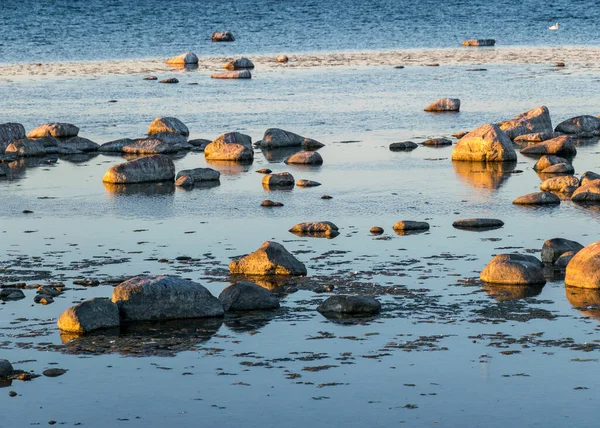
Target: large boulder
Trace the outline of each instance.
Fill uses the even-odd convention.
[[[307,275],[307,270],[305,265],[298,260],[279,243],[271,241],[265,241],[259,249],[252,253],[230,263],[229,267],[232,274],[261,275]]]
[[[323,159],[321,155],[317,152],[313,151],[302,151],[294,154],[285,159],[283,163],[290,164],[313,165],[323,165]]]
[[[317,310],[323,314],[354,315],[371,315],[379,313],[381,310],[381,304],[376,298],[365,296],[357,296],[337,295],[335,296],[331,296],[318,306]]]
[[[26,138],[26,133],[24,128],[22,124],[16,123],[5,123],[0,125],[0,153],[2,153],[11,142],[22,139]]]
[[[182,170],[177,173],[176,180],[182,177],[186,176],[190,176],[193,180],[194,184],[195,183],[210,181],[220,181],[220,172],[210,168],[196,168],[194,169],[186,170]]]
[[[600,240],[581,249],[571,260],[568,264],[566,269],[565,282],[567,286],[596,289],[600,288]]]
[[[173,117],[158,117],[153,120],[149,126],[148,131],[148,136],[155,134],[166,132],[171,133],[176,133],[186,137],[189,136],[189,131],[186,125],[178,119]]]
[[[537,143],[524,148],[519,151],[523,154],[538,155],[550,155],[573,156],[577,153],[576,147],[568,136],[561,136],[556,138]]]
[[[106,183],[123,184],[140,183],[166,181],[173,181],[175,176],[175,167],[173,162],[169,157],[162,155],[153,155],[151,156],[143,157],[113,166],[105,174],[102,181]]]
[[[187,52],[180,55],[170,58],[165,62],[168,64],[198,64],[198,59],[197,55],[191,52]]]
[[[206,146],[204,150],[204,155],[207,160],[245,162],[252,162],[254,157],[254,151],[252,145],[251,137],[237,132],[231,132],[229,133],[223,134]]]
[[[211,40],[214,42],[230,42],[235,41],[235,39],[231,31],[223,31],[221,32],[214,32],[212,35]]]
[[[0,377],[6,377],[10,376],[13,372],[14,371],[13,367],[9,361],[5,359],[0,359]]]
[[[324,146],[324,144],[312,139],[301,136],[291,132],[276,128],[270,128],[265,131],[260,144],[261,148],[268,149],[272,149],[286,147],[303,147],[306,149],[316,149]]]
[[[555,129],[556,132],[561,132],[567,134],[584,134],[593,133],[596,131],[600,131],[600,118],[588,115],[582,115],[564,121],[558,124]]]
[[[100,329],[118,327],[120,324],[119,310],[116,304],[112,302],[107,298],[92,298],[76,305],[64,311],[60,316],[57,323],[60,330],[68,332],[83,334],[91,332]]]
[[[306,222],[297,224],[288,231],[297,235],[304,236],[326,237],[331,238],[335,237],[339,234],[339,230],[337,226],[331,222],[327,221],[323,221],[319,222]]]
[[[490,124],[486,124],[470,132],[459,140],[452,152],[452,161],[474,161],[497,162],[513,161],[516,160],[516,154],[511,141],[505,133],[496,125]]]
[[[121,283],[113,290],[112,301],[118,305],[121,316],[124,320],[137,321],[218,317],[223,316],[224,312],[221,302],[215,297],[203,286],[197,283],[181,278],[163,275],[140,275]]]
[[[546,282],[543,272],[543,263],[533,256],[517,254],[499,254],[493,258],[483,270],[480,275],[481,280],[488,283],[514,285],[544,285]]]
[[[251,79],[252,75],[248,68],[243,70],[238,70],[216,73],[212,74],[210,78],[221,79]]]
[[[237,59],[228,61],[223,67],[224,68],[230,70],[234,70],[253,69],[254,65],[250,59],[243,57]]]
[[[6,147],[5,153],[15,155],[19,157],[27,157],[44,156],[47,152],[47,151],[43,144],[38,141],[30,139],[21,139],[23,140],[18,140],[11,143]]]
[[[518,205],[556,205],[560,204],[560,198],[557,196],[549,192],[534,192],[519,197],[515,199],[512,203]]]
[[[274,173],[265,175],[262,179],[262,183],[263,187],[267,189],[274,188],[293,188],[295,184],[295,180],[293,176],[288,172],[282,172],[280,173]]]
[[[34,139],[43,137],[48,136],[52,136],[57,138],[61,138],[74,137],[78,135],[79,129],[78,127],[72,124],[55,122],[56,123],[47,123],[40,126],[34,129],[27,134],[28,138]]]
[[[524,112],[509,120],[498,123],[498,125],[507,135],[511,140],[515,139],[517,136],[527,134],[541,132],[553,132],[552,124],[548,108],[544,106],[540,106],[540,107]]]
[[[225,311],[244,311],[261,310],[278,309],[280,305],[277,297],[268,290],[252,282],[244,281],[226,287],[220,294],[218,298],[222,303]]]
[[[572,201],[576,202],[593,203],[600,203],[600,179],[589,181],[579,187],[572,195]]]
[[[581,176],[580,181],[580,185],[584,185],[594,180],[596,180],[600,179],[600,174],[590,171],[585,171]]]
[[[564,176],[553,177],[543,181],[540,185],[540,190],[547,192],[570,193],[574,192],[579,186],[579,180],[577,177],[568,175]]]
[[[567,252],[572,251],[577,252],[585,247],[577,242],[562,238],[554,238],[544,242],[541,253],[541,258],[543,263],[554,264],[558,260],[560,256]]]
[[[429,112],[456,112],[460,110],[460,99],[452,98],[442,98],[432,103],[425,108],[424,111]]]

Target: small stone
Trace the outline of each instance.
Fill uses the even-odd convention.
[[[425,222],[417,221],[410,221],[399,221],[394,224],[393,229],[396,231],[407,231],[424,230],[428,230],[430,227],[429,223]]]
[[[370,229],[370,233],[376,235],[380,235],[384,233],[384,229],[383,228],[378,226],[375,226]]]
[[[314,187],[319,186],[322,184],[320,183],[315,181],[303,179],[296,181],[296,186],[301,187]]]
[[[162,80],[158,83],[170,84],[174,84],[179,83],[179,80],[176,78],[167,78]]]
[[[391,143],[389,146],[389,150],[392,151],[410,151],[415,149],[419,146],[417,144],[411,141],[406,141],[404,142],[399,142]]]
[[[327,200],[333,199],[333,197],[329,195],[325,195],[321,196],[321,199],[326,200]]]
[[[468,219],[463,219],[457,220],[453,222],[453,227],[459,229],[485,229],[487,230],[501,228],[504,224],[503,220],[488,218],[470,218]]]
[[[11,397],[15,397],[17,396],[17,392],[16,392],[12,390],[10,391],[9,392],[9,396]]]
[[[211,40],[214,42],[231,42],[235,41],[235,39],[231,31],[222,31],[220,32],[216,32],[212,34]]]
[[[158,80],[159,79],[155,76],[147,76],[143,78],[143,80],[152,81]]]
[[[354,296],[339,295],[335,296],[331,296],[318,306],[317,310],[323,314],[334,314],[357,315],[370,315],[379,313],[381,310],[381,304],[377,299],[366,296]]]
[[[340,234],[338,227],[334,224],[328,221],[323,221],[319,222],[309,222],[301,223],[297,224],[288,231],[300,236],[324,237],[331,238],[335,237]]]
[[[262,168],[264,169],[260,169],[256,171],[256,173],[265,174],[271,174],[272,172],[273,171],[267,168]]]
[[[280,207],[284,206],[284,204],[280,202],[276,202],[269,200],[264,200],[261,204],[262,207]]]
[[[295,179],[290,173],[286,172],[277,173],[269,174],[265,175],[262,180],[262,184],[266,189],[277,188],[293,188],[295,183]]]
[[[47,377],[57,377],[62,375],[66,373],[67,371],[68,370],[57,368],[51,368],[43,371],[42,374]]]
[[[432,103],[425,108],[424,111],[429,112],[458,112],[460,109],[460,99],[454,98],[442,98]]]
[[[39,295],[39,294],[34,297],[34,302],[38,304],[47,305],[53,303],[54,301],[52,297],[44,295]]]
[[[323,165],[323,159],[318,152],[310,151],[302,151],[289,156],[283,163],[290,164],[316,165]]]
[[[561,61],[557,61],[555,64],[556,67],[565,67],[565,63]]]
[[[289,59],[287,55],[280,55],[276,57],[276,61],[279,63],[286,63],[290,60]]]

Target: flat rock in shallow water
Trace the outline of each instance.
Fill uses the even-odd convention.
[[[520,150],[521,154],[546,155],[574,156],[577,152],[576,147],[568,136],[562,136],[531,145]]]
[[[122,184],[155,182],[164,181],[173,181],[175,174],[175,167],[173,161],[165,155],[152,155],[116,165],[110,168],[103,177],[103,182],[108,183]]]
[[[196,169],[182,170],[177,173],[176,180],[183,176],[190,176],[196,184],[198,182],[209,181],[220,181],[220,172],[210,168],[194,168]]]
[[[322,184],[321,183],[314,181],[305,179],[301,179],[296,182],[296,186],[301,187],[314,187],[319,186]]]
[[[407,231],[424,230],[428,230],[430,227],[429,223],[425,222],[417,221],[399,221],[394,224],[393,229],[397,231]]]
[[[432,103],[425,108],[424,111],[429,112],[458,112],[460,109],[460,99],[452,98],[442,98]]]
[[[600,178],[595,180],[589,181],[579,187],[572,195],[572,201],[577,202],[600,203]]]
[[[323,165],[323,159],[321,155],[317,152],[313,151],[303,151],[294,154],[285,159],[283,163],[290,164],[317,165]]]
[[[596,289],[600,288],[600,240],[581,249],[571,260],[568,264],[566,269],[565,282],[567,286]]]
[[[512,204],[523,205],[556,205],[560,204],[560,198],[552,193],[546,192],[536,192],[521,196],[514,200]]]
[[[244,311],[263,310],[278,309],[280,306],[278,299],[268,290],[252,282],[244,281],[226,287],[220,294],[218,298],[222,303],[225,311]]]
[[[120,284],[113,290],[112,301],[118,305],[122,319],[136,321],[218,317],[223,316],[224,312],[221,302],[209,292],[206,288],[199,284],[185,279],[163,275],[151,275],[147,276],[138,276],[130,279]]]
[[[576,190],[579,186],[579,179],[574,176],[561,176],[550,178],[544,181],[540,185],[540,191],[550,192],[552,191],[562,193],[570,193]]]
[[[166,132],[172,133],[176,133],[186,137],[189,136],[189,131],[187,127],[183,122],[176,118],[172,117],[158,117],[153,120],[149,126],[148,131],[148,135]]]
[[[252,253],[230,263],[229,267],[232,274],[261,275],[298,275],[302,276],[308,274],[305,265],[298,260],[279,243],[271,241],[265,241],[259,249]]]
[[[439,147],[448,146],[452,145],[452,140],[451,140],[444,138],[434,138],[432,139],[425,140],[422,144],[425,146],[430,147]]]
[[[389,146],[389,150],[392,151],[410,151],[416,149],[419,145],[411,141],[407,141],[405,142],[399,142],[391,143]]]
[[[521,113],[514,118],[497,124],[507,135],[512,140],[521,135],[542,132],[553,132],[552,124],[548,108],[544,106],[540,106],[540,107]]]
[[[288,147],[303,147],[306,149],[317,149],[322,147],[325,145],[318,141],[298,135],[294,133],[277,128],[270,128],[265,131],[259,147],[269,149]]]
[[[328,298],[318,306],[317,310],[323,314],[357,315],[370,315],[379,313],[381,310],[381,304],[377,299],[366,296],[354,296],[336,295]]]
[[[558,124],[555,129],[556,132],[561,132],[565,134],[581,134],[592,133],[600,130],[600,118],[595,117],[590,115],[582,115],[564,121]]]
[[[577,242],[562,238],[554,238],[544,242],[541,253],[542,262],[549,264],[553,264],[561,255],[569,251],[577,252],[585,247]]]
[[[237,132],[231,132],[229,133],[223,134],[206,146],[204,150],[204,155],[207,160],[242,162],[252,162],[254,158],[254,150],[253,150],[251,137]]]
[[[68,371],[67,370],[59,368],[51,368],[43,371],[42,374],[47,377],[58,377],[66,373]]]
[[[339,235],[339,230],[336,225],[332,223],[327,221],[321,222],[309,222],[301,223],[297,224],[290,229],[289,232],[299,235],[305,236],[330,237],[334,237]]]
[[[527,142],[541,142],[555,138],[561,136],[562,134],[558,132],[535,132],[537,133],[532,133],[520,135],[514,138],[514,142],[518,143]]]
[[[529,285],[544,285],[546,282],[543,272],[543,263],[533,256],[517,254],[501,254],[494,257],[483,270],[480,275],[480,279],[485,282],[499,284],[528,286]]]
[[[76,305],[68,309],[61,314],[57,323],[60,330],[68,332],[83,334],[100,329],[118,327],[120,324],[119,311],[117,305],[112,302],[107,298],[92,298]]]
[[[542,171],[547,168],[551,166],[563,163],[569,163],[567,159],[560,157],[552,155],[543,155],[534,165],[533,169],[536,171]]]
[[[78,127],[72,124],[55,122],[56,123],[47,123],[40,126],[34,129],[28,133],[28,138],[39,138],[47,136],[51,136],[61,138],[74,137],[78,135],[79,129]]]
[[[454,148],[452,154],[452,161],[500,162],[512,161],[516,160],[516,155],[511,141],[507,136],[497,125],[489,124],[485,124],[463,136],[458,142]]]
[[[211,78],[220,79],[251,79],[252,76],[250,71],[246,69],[245,70],[241,70],[231,71],[216,73],[211,75]]]
[[[457,220],[453,222],[453,227],[460,229],[493,229],[502,227],[504,224],[504,222],[498,219],[484,218],[471,218],[467,219],[463,219]]]

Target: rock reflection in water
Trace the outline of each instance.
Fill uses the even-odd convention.
[[[270,323],[281,310],[264,310],[262,311],[246,311],[237,313],[231,312],[226,313],[224,321],[225,326],[235,332],[241,333],[250,332],[256,332]]]
[[[222,174],[229,176],[238,175],[242,173],[248,172],[252,167],[252,161],[243,162],[243,163],[231,161],[222,161],[210,160],[206,159],[206,163],[212,166]]]
[[[75,164],[79,164],[87,162],[93,159],[100,154],[96,152],[88,152],[86,153],[75,154],[69,155],[59,155],[59,159],[63,161]]]
[[[540,294],[543,288],[538,286],[501,285],[487,283],[483,283],[482,288],[485,291],[493,298],[498,301],[517,300],[536,296]]]
[[[270,163],[281,163],[287,158],[296,153],[305,150],[301,147],[282,147],[284,148],[268,149],[261,149],[262,152],[266,160]]]
[[[588,289],[573,287],[565,287],[566,295],[568,300],[574,308],[580,311],[580,313],[587,317],[591,317],[600,321],[600,290],[594,289]]]
[[[6,174],[6,178],[10,180],[21,178],[25,173],[28,168],[46,167],[55,165],[58,160],[57,156],[54,155],[50,156],[17,158],[19,159],[9,162],[3,163],[1,167]]]
[[[430,230],[428,229],[408,230],[406,230],[394,229],[394,233],[399,236],[408,236],[412,235],[425,234],[430,232]]]
[[[143,183],[129,184],[116,184],[103,182],[104,186],[108,193],[115,195],[166,195],[173,194],[175,190],[174,182],[168,182]]]
[[[452,163],[455,172],[462,181],[476,188],[493,189],[499,189],[510,176],[517,164],[516,162],[487,162],[489,163],[456,161]]]
[[[204,319],[196,319],[174,320],[159,322],[145,322],[129,323],[122,325],[120,329],[111,329],[83,336],[61,332],[61,340],[64,346],[61,351],[70,354],[91,354],[95,355],[116,353],[124,355],[139,356],[173,356],[180,352],[198,350],[198,345],[208,340],[218,332],[223,322],[223,318],[208,318]]]

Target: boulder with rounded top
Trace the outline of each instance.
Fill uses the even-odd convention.
[[[185,137],[189,136],[189,131],[187,127],[183,122],[178,119],[174,117],[158,117],[153,120],[149,126],[148,131],[148,135],[151,135],[165,132],[170,133],[176,133],[181,135]]]
[[[79,129],[78,127],[72,124],[56,122],[52,123],[47,123],[40,126],[36,128],[29,132],[27,136],[34,139],[49,136],[60,138],[74,137],[78,135]]]
[[[511,140],[507,136],[497,125],[490,124],[486,124],[470,132],[459,140],[452,152],[452,161],[458,161],[503,162],[516,160],[516,154],[513,148]]]
[[[507,135],[511,140],[515,139],[517,136],[527,134],[541,132],[553,132],[552,124],[548,108],[544,106],[541,106],[534,109],[524,112],[509,120],[498,123],[498,125]]]
[[[533,256],[517,254],[501,254],[494,257],[486,266],[480,274],[480,279],[485,282],[497,284],[518,285],[528,286],[531,285],[544,285],[546,282],[543,272],[543,263]]]
[[[230,263],[229,267],[232,274],[259,275],[306,275],[307,271],[305,265],[285,249],[281,244],[271,241],[266,241],[259,249],[252,253]]]
[[[596,289],[600,288],[600,240],[583,248],[571,259],[566,268],[565,283],[568,286],[584,288],[591,288]]]
[[[173,162],[169,157],[162,155],[153,155],[140,158],[113,166],[105,174],[102,181],[106,183],[123,184],[168,181],[173,181],[175,174],[175,167]]]

